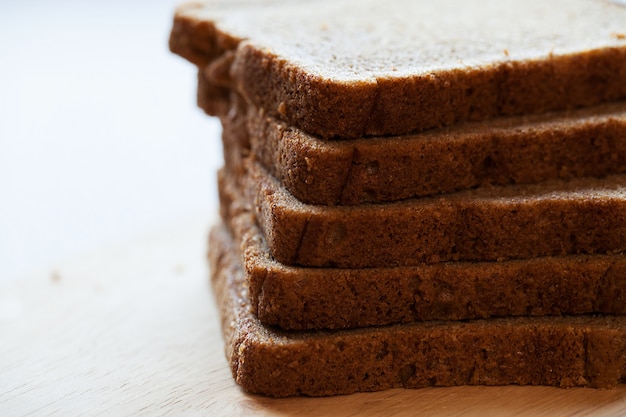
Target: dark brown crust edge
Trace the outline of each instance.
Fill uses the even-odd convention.
[[[307,132],[326,138],[356,138],[370,136],[398,135],[451,125],[464,121],[486,120],[500,116],[542,113],[555,110],[589,106],[603,102],[619,100],[626,97],[626,48],[609,48],[587,51],[583,53],[551,57],[549,61],[510,62],[473,70],[440,71],[433,75],[419,76],[404,79],[382,78],[373,83],[341,84],[311,76],[268,52],[247,44],[239,48],[231,71],[237,90],[255,105]],[[301,91],[306,91],[306,97],[302,97]]]
[[[225,152],[250,152],[294,196],[304,203],[322,205],[357,205],[369,202],[387,202],[461,190],[478,186],[537,183],[551,179],[565,179],[588,176],[598,177],[624,172],[626,168],[626,103],[596,106],[579,111],[554,113],[538,116],[503,118],[485,123],[465,124],[412,136],[363,139],[328,142],[304,133],[242,103],[241,99],[231,96],[230,111],[221,118],[224,129],[223,139]]]
[[[236,180],[247,203],[255,207],[256,218],[274,258],[283,264],[319,267],[362,268],[418,265],[450,261],[495,261],[575,254],[616,253],[626,250],[626,203],[621,196],[626,183],[625,175],[596,179],[586,178],[569,181],[551,181],[536,185],[493,187],[396,202],[345,207],[304,205],[292,196],[270,175],[253,160],[244,160],[245,174]]]
[[[483,320],[464,322],[429,322],[330,332],[283,332],[261,325],[251,312],[238,250],[223,225],[212,229],[210,240],[210,256],[212,283],[221,315],[227,355],[235,381],[247,391],[277,397],[300,395],[323,396],[382,390],[397,387],[416,388],[432,386],[479,385],[548,385],[562,387],[580,386],[610,388],[626,378],[626,316],[603,316],[515,318]]]

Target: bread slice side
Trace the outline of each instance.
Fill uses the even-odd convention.
[[[210,246],[211,277],[217,303],[220,309],[227,355],[235,381],[247,391],[277,397],[300,395],[319,396],[346,394],[362,391],[375,391],[396,387],[417,388],[430,386],[479,385],[548,385],[564,387],[582,386],[610,388],[626,377],[626,316],[525,317],[467,321],[436,321],[335,331],[286,332],[262,325],[251,311],[239,254],[223,227],[212,230]]]
[[[610,174],[623,173],[626,169],[626,103],[622,102],[573,111],[531,116],[495,119],[488,122],[468,123],[415,135],[334,141],[324,141],[266,115],[263,111],[246,105],[236,97],[231,97],[230,112],[221,118],[224,129],[223,138],[226,158],[237,158],[232,153],[243,152],[252,154],[291,194],[305,203],[323,205],[356,205],[368,202],[387,202],[461,190],[478,186],[537,183],[551,179],[565,179],[588,176],[601,177]]]
[[[534,185],[487,187],[430,197],[411,199],[391,203],[365,204],[357,206],[320,206],[304,204],[290,194],[254,160],[245,159],[243,175],[228,177],[234,187],[241,187],[246,203],[255,208],[255,215],[273,256],[282,264],[322,267],[362,268],[415,265],[448,261],[491,261],[584,253],[614,253],[626,250],[626,175],[609,176],[603,179],[583,178],[568,181],[556,180]]]

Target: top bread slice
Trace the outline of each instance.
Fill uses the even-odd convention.
[[[596,104],[626,98],[626,7],[606,0],[472,0],[410,1],[393,0],[257,1],[234,1],[218,0],[183,5],[177,10],[170,38],[170,49],[199,66],[213,87],[208,101],[223,101],[230,90],[235,90],[256,106],[307,132],[326,138],[353,138],[374,135],[399,135],[468,120],[485,120],[500,115],[528,114]]]

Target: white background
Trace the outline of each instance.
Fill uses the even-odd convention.
[[[0,1],[0,281],[15,279],[42,268],[53,268],[55,263],[190,215],[205,211],[208,219],[216,208],[215,172],[222,162],[218,123],[201,112],[195,105],[196,73],[192,65],[169,52],[167,42],[176,0],[108,1],[68,1]]]

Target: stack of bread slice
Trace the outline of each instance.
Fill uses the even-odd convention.
[[[399,387],[518,384],[611,387],[626,379],[626,100],[626,44],[626,7],[606,0],[470,0],[414,1],[334,0],[330,1],[228,0],[182,5],[176,12],[169,48],[199,67],[198,105],[222,120],[225,167],[218,173],[222,222],[212,230],[209,247],[213,288],[221,312],[226,351],[235,380],[248,391],[274,396],[342,394]]]

